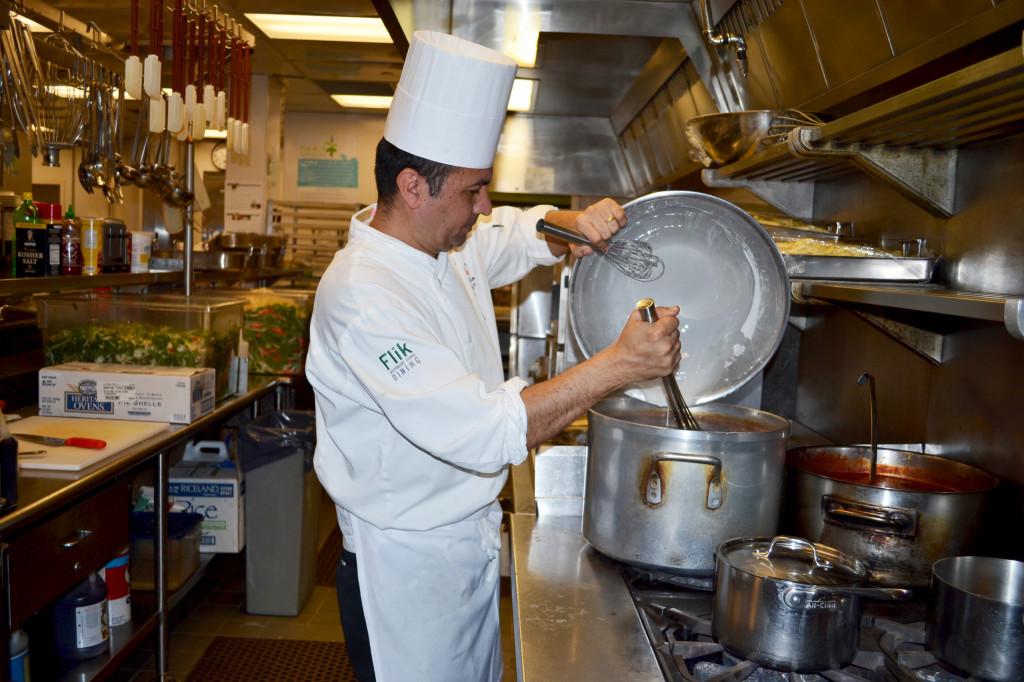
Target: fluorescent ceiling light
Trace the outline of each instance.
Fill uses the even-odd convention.
[[[330,97],[342,107],[351,108],[374,109],[388,109],[393,98],[387,96],[356,95],[335,94]],[[509,111],[529,112],[532,108],[534,95],[534,80],[524,79],[515,79],[513,84],[508,107]]]
[[[349,108],[378,109],[387,109],[391,106],[392,97],[388,96],[362,95],[353,95],[337,94],[330,97],[341,106]]]
[[[534,80],[516,78],[514,81],[508,106],[508,111],[528,112],[532,109],[534,94]]]
[[[315,41],[328,41],[374,43],[391,43],[392,40],[380,18],[327,16],[323,15],[301,15],[246,13],[246,17],[271,39]]]
[[[533,30],[525,30],[517,34],[508,48],[505,52],[510,57],[516,60],[518,65],[525,68],[534,68],[536,64],[537,49],[539,37],[539,31]]]

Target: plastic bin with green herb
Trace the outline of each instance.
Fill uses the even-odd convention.
[[[75,361],[185,367],[213,367],[216,371],[217,399],[227,396],[232,361],[236,357],[241,326],[243,305],[241,301],[195,297],[153,296],[82,292],[81,293],[38,296],[38,321],[43,334],[44,357],[47,366]]]

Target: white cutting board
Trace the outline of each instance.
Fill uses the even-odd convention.
[[[101,449],[46,445],[18,439],[19,452],[47,451],[43,456],[19,457],[19,466],[24,469],[34,469],[68,471],[79,471],[108,458],[133,445],[168,429],[171,424],[164,422],[154,422],[58,417],[32,416],[9,423],[11,432],[62,438],[79,437],[103,440],[108,445]]]

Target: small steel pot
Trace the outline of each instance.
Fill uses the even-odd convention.
[[[932,580],[926,632],[928,648],[938,660],[973,678],[995,682],[1024,682],[1024,562],[989,557],[959,556],[940,559],[932,566]]]
[[[861,597],[898,600],[910,598],[912,591],[904,589],[859,587],[867,580],[868,570],[866,564],[835,549],[799,538],[780,536],[775,538],[739,538],[722,543],[716,549],[716,573],[711,627],[713,637],[723,646],[738,656],[775,669],[800,672],[811,672],[842,668],[853,660],[857,652],[860,627]]]

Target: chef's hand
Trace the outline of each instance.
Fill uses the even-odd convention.
[[[670,375],[676,370],[680,357],[681,347],[678,314],[680,309],[677,305],[672,307],[655,307],[658,319],[652,323],[646,322],[637,310],[632,311],[618,338],[607,350],[614,354],[616,370],[623,373],[623,384],[635,381],[642,381]]]
[[[593,243],[602,251],[607,249],[607,240],[628,222],[624,210],[614,199],[604,198],[582,211],[550,211],[545,218],[548,222],[573,231],[584,236]],[[594,250],[588,246],[569,244],[568,248],[576,258],[580,258],[592,254]],[[558,243],[563,254],[565,247],[564,243]]]

